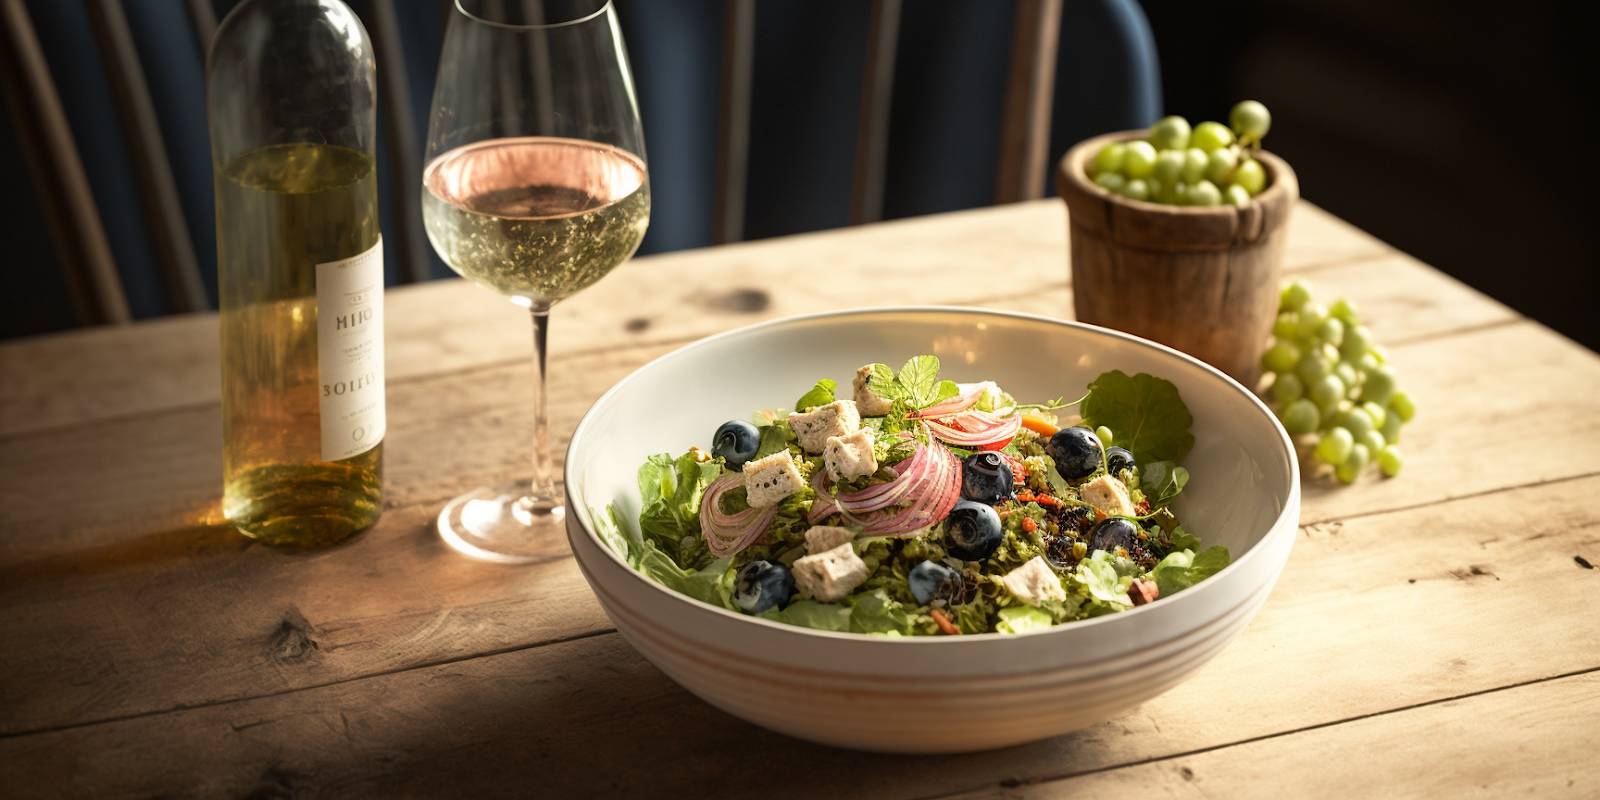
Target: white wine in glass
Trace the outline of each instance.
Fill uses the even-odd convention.
[[[546,395],[546,344],[549,312],[555,303],[595,283],[635,252],[648,226],[650,199],[642,132],[629,68],[612,4],[595,0],[457,0],[447,29],[431,114],[422,200],[426,231],[439,256],[457,273],[530,309],[534,333],[535,401],[532,481],[474,491],[448,502],[437,521],[441,535],[452,547],[480,559],[530,564],[564,555],[564,499],[552,467]]]

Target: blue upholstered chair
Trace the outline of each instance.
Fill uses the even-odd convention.
[[[723,0],[616,0],[631,55],[646,132],[655,207],[643,254],[980,206],[1049,193],[1052,164],[1073,142],[1100,132],[1148,125],[1160,114],[1160,84],[1153,40],[1137,0]],[[0,337],[216,307],[215,246],[201,43],[237,0],[0,0],[7,104],[0,126],[0,172],[18,208],[4,216],[8,291],[0,293]],[[420,151],[441,38],[441,0],[348,0],[365,22],[378,50],[380,78],[380,195],[390,284],[450,275],[422,238],[417,204]],[[52,84],[61,110],[52,117],[40,93]],[[70,291],[69,273],[95,283],[102,287]],[[82,164],[74,183],[70,159]],[[1047,95],[1027,94],[1053,82]]]

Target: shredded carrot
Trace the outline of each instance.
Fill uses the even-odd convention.
[[[1061,504],[1060,501],[1055,497],[1048,495],[1036,495],[1031,499],[1035,502],[1041,505],[1057,506],[1058,508]]]
[[[930,614],[938,625],[942,632],[949,635],[960,635],[961,631],[950,619],[948,615],[941,609],[936,608],[930,610]]]
[[[1039,434],[1047,437],[1052,436],[1061,429],[1039,418],[1028,415],[1022,416],[1022,426]]]
[[[1037,525],[1032,518],[1024,518],[1022,525],[1023,529],[1028,532],[1033,532],[1037,529]]]
[[[1035,497],[1031,490],[1024,489],[1016,493],[1016,499],[1020,502],[1026,502],[1033,501]]]

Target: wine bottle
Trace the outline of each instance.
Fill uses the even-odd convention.
[[[385,432],[382,246],[378,220],[375,168],[375,78],[371,43],[355,14],[339,0],[245,0],[219,26],[207,60],[207,98],[215,187],[221,329],[224,477],[223,512],[242,533],[274,546],[321,547],[344,541],[374,524],[381,513],[382,440]]]

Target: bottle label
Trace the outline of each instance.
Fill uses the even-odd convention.
[[[382,238],[371,249],[351,258],[316,265],[322,461],[344,460],[364,453],[381,443],[386,428],[384,367]]]

